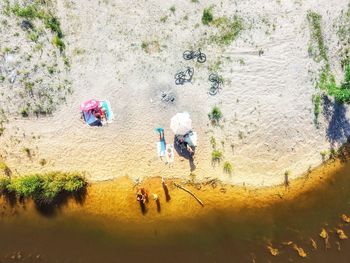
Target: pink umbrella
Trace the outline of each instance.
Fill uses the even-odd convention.
[[[99,107],[99,101],[92,99],[90,100],[89,100],[81,104],[80,107],[81,111],[88,111],[92,109],[95,109]]]

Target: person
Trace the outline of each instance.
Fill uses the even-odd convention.
[[[148,195],[145,189],[144,188],[140,188],[138,192],[137,191],[137,195],[136,200],[141,203],[144,204],[147,202],[148,202]]]

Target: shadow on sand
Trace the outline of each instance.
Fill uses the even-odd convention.
[[[328,123],[328,126],[326,132],[326,136],[330,143],[332,148],[336,147],[337,144],[346,142],[348,137],[350,136],[350,123],[346,115],[346,105],[330,100],[327,96],[323,96],[322,101],[323,99],[323,114],[325,118]]]
[[[42,215],[47,217],[51,217],[55,216],[60,209],[68,204],[69,201],[74,201],[82,206],[84,203],[86,198],[87,188],[83,188],[78,191],[73,193],[63,192],[61,193],[49,203],[42,202],[34,200],[35,207],[38,212]],[[5,192],[1,195],[9,206],[13,207],[20,204],[25,206],[27,199],[22,197],[18,197],[14,192]]]
[[[193,154],[190,153],[187,149],[180,147],[178,143],[177,142],[176,137],[174,137],[174,147],[176,151],[179,155],[183,157],[189,161],[190,169],[191,173],[192,172],[196,169],[193,158]]]

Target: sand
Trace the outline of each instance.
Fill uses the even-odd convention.
[[[65,35],[66,53],[71,60],[71,70],[66,73],[72,84],[73,92],[52,116],[23,118],[13,114],[9,115],[5,132],[0,138],[0,153],[11,169],[19,174],[56,170],[85,172],[90,181],[98,181],[127,176],[135,180],[141,180],[147,177],[186,178],[198,181],[216,178],[228,184],[261,187],[283,183],[287,170],[290,179],[297,178],[323,161],[320,152],[343,144],[349,134],[348,109],[334,110],[331,105],[330,117],[320,116],[319,128],[314,123],[312,96],[315,92],[314,79],[320,66],[307,55],[310,36],[306,15],[308,10],[314,10],[323,15],[324,35],[333,69],[338,79],[342,78],[337,42],[333,28],[333,23],[347,5],[346,0],[326,1],[223,1],[220,5],[213,1],[201,1],[194,3],[188,0],[168,2],[158,0],[146,1],[110,1],[57,0],[57,11]],[[164,127],[167,143],[173,143],[174,134],[170,130],[170,120],[173,114],[187,110],[193,119],[193,128],[199,135],[198,145],[194,161],[195,168],[192,172],[188,160],[176,154],[174,163],[170,165],[164,163],[157,157],[155,145],[159,137],[154,130],[158,125]],[[201,23],[202,10],[214,4],[213,14],[218,16],[239,14],[247,27],[230,46],[219,46],[205,41],[216,30]],[[108,99],[116,116],[114,122],[102,128],[90,128],[79,119],[79,104],[91,98]],[[210,66],[218,61],[222,61],[218,72],[226,79],[222,91],[214,97],[208,95]],[[212,148],[209,141],[212,136],[216,138],[217,148],[223,151],[225,161],[230,161],[234,167],[233,175],[224,174],[222,163],[214,166],[211,161]],[[208,61],[203,64],[182,60],[182,52],[191,48],[197,48],[200,43]],[[185,66],[194,66],[195,73],[192,82],[176,87],[173,74]],[[224,117],[220,127],[213,127],[210,123],[207,114],[214,105],[220,106]],[[173,92],[176,98],[174,103],[163,103],[160,96],[162,91]],[[141,48],[142,42],[152,42],[147,52]],[[24,148],[31,149],[31,158],[24,152]],[[47,160],[45,165],[40,164],[41,159]],[[6,85],[0,83],[2,89],[7,89]],[[159,22],[166,15],[166,22]],[[175,5],[175,12],[169,11]]]

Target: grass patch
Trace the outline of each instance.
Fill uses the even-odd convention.
[[[231,175],[233,171],[233,166],[229,161],[225,161],[223,167],[224,172]]]
[[[322,19],[321,15],[317,13],[312,11],[308,11],[307,16],[307,17],[309,23],[311,36],[311,40],[314,45],[316,45],[316,48],[311,46],[309,48],[309,54],[317,60],[324,59],[322,60],[328,61],[327,50],[324,41],[321,24]]]
[[[220,32],[215,36],[214,35],[213,41],[221,45],[228,45],[232,43],[238,36],[244,28],[242,19],[239,17],[235,15],[232,19],[230,19],[226,17],[222,17],[217,19],[213,21],[213,25],[214,25],[219,28]]]
[[[214,106],[211,111],[212,112],[208,113],[208,117],[210,121],[214,124],[218,124],[221,119],[222,119],[223,115],[219,107],[218,106]]]
[[[314,107],[314,112],[315,122],[318,123],[318,118],[321,111],[321,95],[319,94],[315,94],[312,99]]]
[[[316,87],[330,96],[334,97],[335,100],[340,103],[350,103],[350,63],[345,64],[343,65],[344,71],[344,78],[342,82],[337,86],[336,80],[331,70],[330,65],[328,60],[327,49],[323,39],[321,23],[322,21],[322,16],[312,11],[308,11],[307,18],[309,23],[311,35],[311,41],[316,48],[312,48],[313,52],[312,54],[315,60],[319,62],[323,60],[324,64],[320,72]],[[313,99],[314,105],[314,110],[315,116],[319,117],[318,116],[320,112],[320,101],[316,98]],[[310,47],[309,50],[310,53]]]
[[[203,10],[202,19],[201,19],[203,24],[205,25],[209,25],[213,20],[214,18],[213,13],[212,11],[213,7],[208,7]]]
[[[223,153],[219,150],[213,150],[212,153],[212,162],[219,162],[221,161],[223,157]]]
[[[27,19],[32,20],[38,19],[42,21],[46,28],[51,30],[54,35],[53,41],[54,45],[62,51],[65,47],[63,40],[62,41],[63,35],[59,20],[50,12],[44,9],[38,2],[34,2],[25,6],[22,6],[17,3],[12,7],[10,9],[14,15],[18,17]],[[37,42],[36,41],[38,36],[34,35],[30,35],[30,39],[36,39],[31,41]]]
[[[213,136],[210,138],[210,143],[213,149],[215,149],[217,145],[216,140]]]
[[[21,177],[17,177],[5,182],[5,189],[10,192],[14,192],[18,197],[23,198],[32,198],[35,202],[40,203],[48,204],[53,202],[60,194],[65,193],[73,193],[81,190],[86,187],[87,183],[86,179],[79,174],[75,173],[70,173],[52,172],[47,174],[35,174]]]

